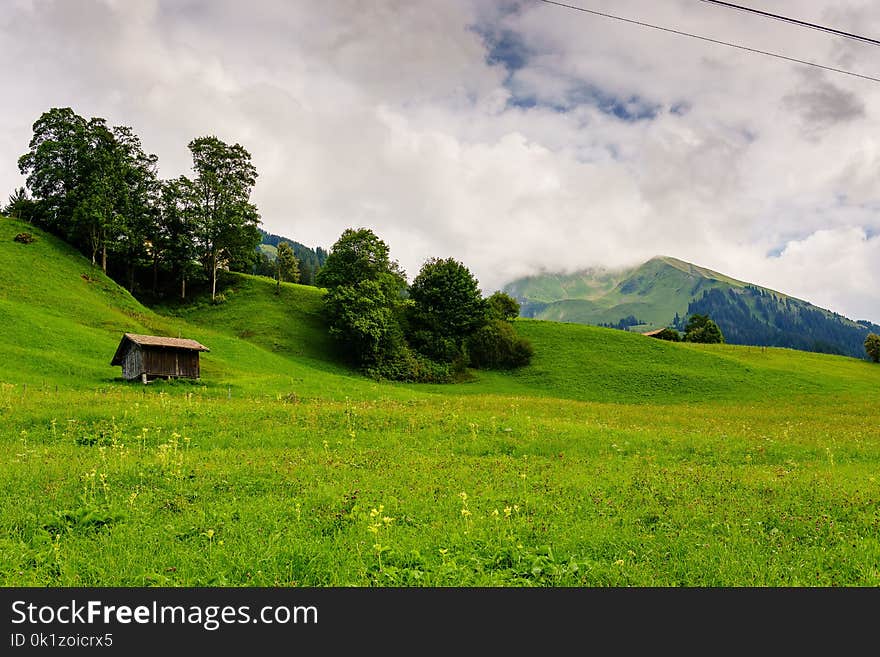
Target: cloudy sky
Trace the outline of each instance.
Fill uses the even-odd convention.
[[[260,175],[253,195],[266,230],[328,249],[346,227],[371,227],[412,278],[427,257],[454,257],[472,269],[487,294],[516,277],[540,271],[630,265],[663,253],[785,292],[857,319],[880,319],[880,83],[532,0],[302,0],[1,0],[2,98],[0,105],[0,196],[23,184],[15,161],[27,149],[33,122],[50,107],[71,107],[79,114],[133,127],[167,178],[190,172],[189,140],[209,133],[248,149]],[[569,0],[571,5],[880,78],[880,47],[692,0]],[[880,5],[868,0],[738,0],[741,4],[880,40]]]

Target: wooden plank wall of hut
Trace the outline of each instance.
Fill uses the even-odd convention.
[[[150,376],[199,378],[199,360],[198,352],[166,348],[146,349],[144,353],[144,371]]]
[[[122,368],[123,376],[126,380],[132,380],[140,377],[144,370],[143,365],[143,355],[139,346],[134,344],[129,344],[123,360]]]

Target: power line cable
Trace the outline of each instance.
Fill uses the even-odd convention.
[[[698,35],[680,30],[659,26],[645,22],[626,18],[611,14],[588,9],[551,0],[538,0],[543,3],[595,15],[666,32],[689,37],[754,53],[773,57],[783,60],[855,77],[875,82],[880,82],[880,78],[870,76],[824,65],[814,62],[799,59],[775,53]]]
[[[874,45],[880,46],[880,40],[876,40],[871,38],[800,20],[752,8],[718,0],[698,0],[701,2],[754,14],[807,28],[816,30]]]

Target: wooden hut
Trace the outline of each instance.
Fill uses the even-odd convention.
[[[149,379],[182,377],[196,379],[200,378],[199,353],[203,351],[210,351],[207,347],[194,340],[124,333],[110,365],[122,367],[123,379],[134,380],[140,378],[145,384]]]

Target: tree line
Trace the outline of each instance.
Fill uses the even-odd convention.
[[[109,126],[104,118],[82,118],[69,107],[48,109],[34,124],[28,151],[18,159],[19,170],[26,178],[27,187],[15,190],[5,212],[45,229],[72,244],[109,275],[133,292],[137,286],[155,296],[175,293],[185,300],[189,284],[202,283],[210,287],[212,299],[216,298],[218,272],[225,268],[244,271],[252,266],[260,239],[260,215],[250,196],[258,175],[248,151],[238,143],[227,144],[215,136],[202,136],[189,141],[193,175],[164,180],[158,177],[158,157],[145,151],[140,139],[129,126]]]
[[[739,291],[715,289],[705,291],[701,297],[692,301],[688,309],[689,313],[709,314],[716,320],[730,343],[783,347],[815,352],[859,357],[864,354],[863,342],[867,333],[880,328],[867,322],[861,323],[861,328],[844,321],[840,315],[831,315],[802,301],[770,292],[756,286],[747,286]]]
[[[708,344],[720,344],[725,342],[724,335],[717,323],[710,316],[703,314],[693,314],[688,317],[681,332],[677,327],[682,322],[677,312],[671,326],[665,327],[657,332],[651,334],[651,337],[674,342],[686,342]]]
[[[315,278],[326,260],[327,252],[320,246],[312,249],[294,240],[260,230],[262,238],[261,245],[266,245],[278,248],[283,243],[287,243],[296,259],[299,278],[297,282],[304,285],[316,286]],[[253,266],[252,273],[275,278],[278,270],[277,258],[258,250],[256,261]]]

